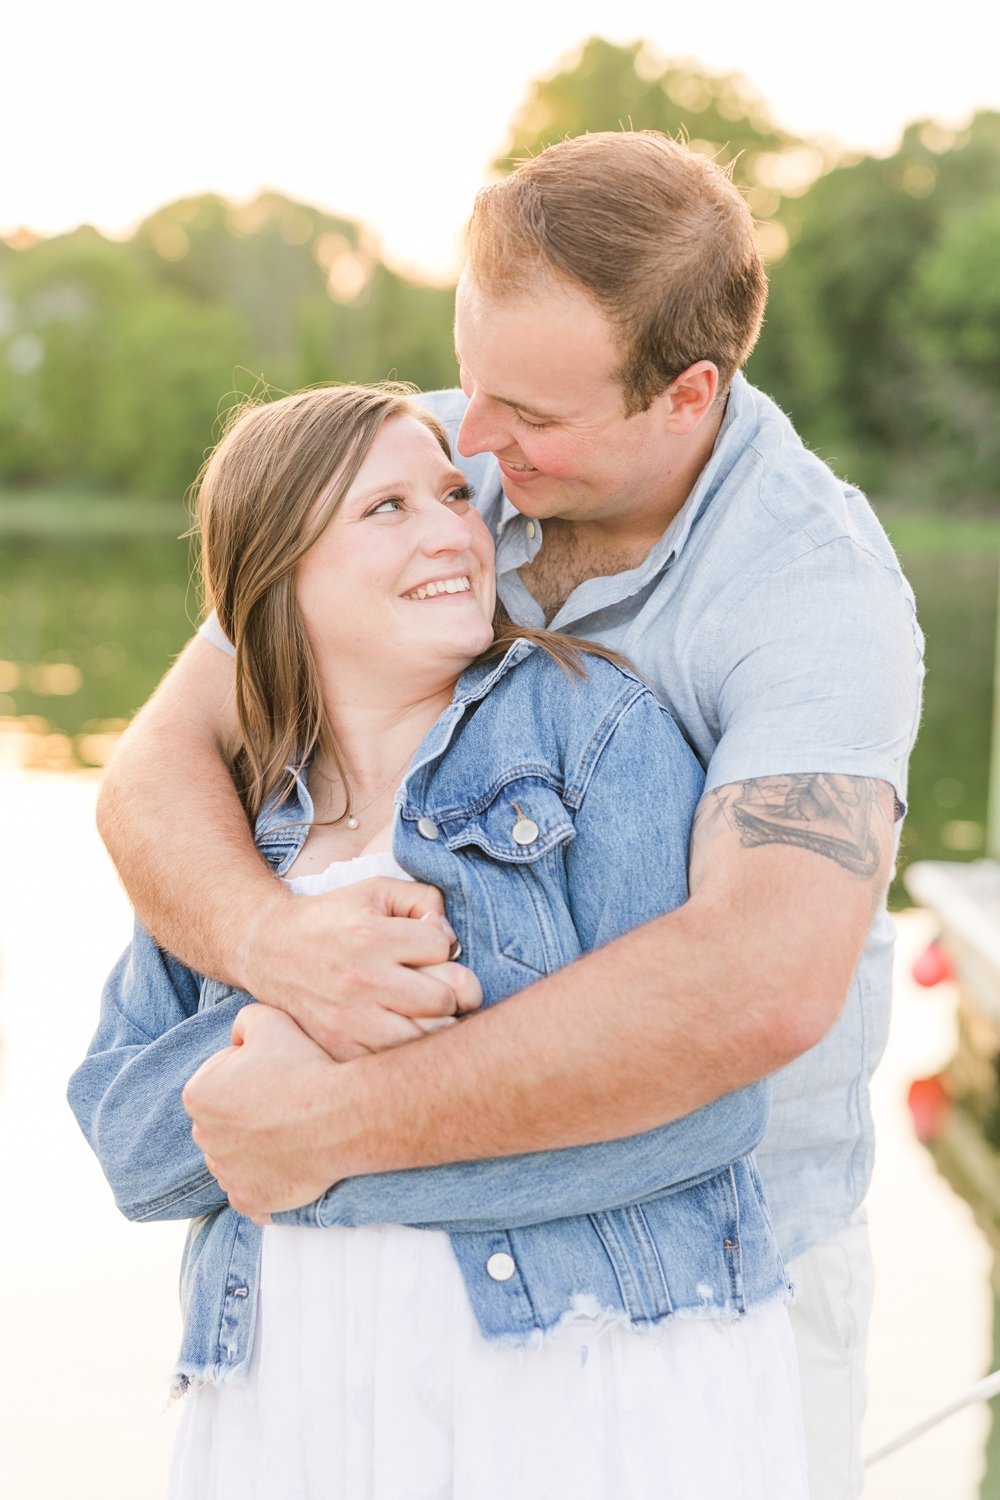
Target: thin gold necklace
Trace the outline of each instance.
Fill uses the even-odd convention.
[[[360,826],[358,814],[364,813],[370,807],[392,786],[397,782],[401,773],[411,758],[413,752],[409,752],[404,760],[392,774],[385,784],[364,804],[356,810],[352,808],[350,786],[348,779],[344,775],[343,782],[347,795],[345,826],[353,832]]]

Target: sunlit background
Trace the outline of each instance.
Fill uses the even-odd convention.
[[[587,129],[656,126],[729,161],[755,212],[773,286],[768,321],[748,373],[788,411],[808,443],[870,493],[914,584],[929,645],[928,706],[913,769],[904,859],[966,866],[989,852],[988,797],[998,567],[1000,434],[1000,8],[955,0],[929,24],[896,4],[851,1],[818,12],[780,0],[676,9],[643,0],[577,1],[567,23],[554,7],[509,3],[493,19],[463,3],[388,8],[176,0],[168,6],[62,2],[6,16],[0,51],[0,798],[6,857],[0,864],[0,1315],[0,1491],[7,1500],[153,1500],[162,1494],[175,1413],[162,1410],[175,1339],[176,1229],[121,1223],[61,1099],[65,1079],[92,1032],[102,977],[128,936],[128,908],[92,832],[93,795],[112,743],[197,621],[183,496],[228,404],[244,390],[397,375],[426,387],[455,382],[449,318],[464,221],[476,189],[549,141]],[[906,1098],[914,1079],[938,1076],[956,1050],[956,985],[917,989],[909,974],[939,925],[897,882],[901,959],[893,1039],[877,1088],[881,1148],[871,1207],[879,1284],[872,1343],[869,1447],[888,1438],[996,1366],[993,1199],[918,1142]],[[989,1500],[1000,1495],[1000,1440],[980,1404],[874,1469],[866,1493],[878,1500]],[[977,1014],[961,1024],[981,1038],[976,1063],[990,1072],[996,1023]],[[983,1151],[997,1123],[986,1109]]]

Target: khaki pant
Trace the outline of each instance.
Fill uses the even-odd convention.
[[[843,1229],[789,1264],[788,1271],[800,1290],[791,1312],[800,1371],[809,1477],[809,1500],[857,1500],[863,1485],[861,1433],[866,1397],[865,1355],[873,1285],[873,1275],[865,1210],[859,1209]]]

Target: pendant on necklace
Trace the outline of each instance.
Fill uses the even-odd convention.
[[[348,829],[353,831],[358,829],[359,825],[359,821],[355,816],[351,815],[346,820],[346,826]]]

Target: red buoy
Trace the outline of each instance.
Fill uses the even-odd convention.
[[[945,980],[949,980],[954,977],[950,959],[938,940],[934,939],[913,963],[911,972],[914,981],[924,987],[932,987]]]
[[[950,1097],[942,1075],[938,1074],[914,1080],[909,1087],[907,1100],[918,1139],[925,1144],[934,1141],[940,1134],[950,1107]]]

